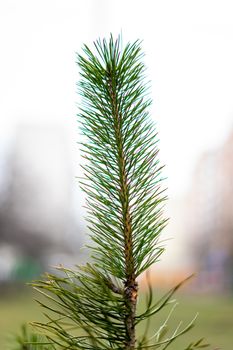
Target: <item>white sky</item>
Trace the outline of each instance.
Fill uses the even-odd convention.
[[[186,189],[192,170],[199,155],[206,150],[214,148],[224,140],[233,125],[233,1],[195,0],[159,0],[120,0],[116,1],[106,0],[81,1],[75,0],[1,0],[0,5],[0,127],[1,148],[10,136],[15,125],[22,122],[41,123],[63,123],[73,129],[72,133],[74,148],[76,147],[76,116],[77,110],[75,106],[77,99],[75,83],[78,77],[78,70],[75,63],[75,51],[79,51],[82,42],[90,42],[101,36],[108,36],[111,31],[116,35],[122,31],[124,40],[144,39],[143,48],[146,54],[146,63],[148,67],[148,78],[152,81],[153,117],[157,122],[160,138],[160,144],[162,161],[167,164],[166,173],[171,194],[178,194]]]

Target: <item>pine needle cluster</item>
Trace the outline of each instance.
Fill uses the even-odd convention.
[[[154,124],[149,115],[149,107],[152,101],[148,97],[148,85],[145,81],[145,70],[140,42],[128,43],[123,49],[120,37],[114,41],[112,35],[109,40],[99,40],[95,42],[93,52],[85,44],[82,55],[78,54],[77,59],[81,76],[78,85],[82,101],[78,118],[82,135],[81,150],[85,161],[83,165],[83,176],[80,180],[80,184],[87,197],[86,205],[90,234],[93,243],[91,247],[91,262],[73,269],[58,267],[58,274],[47,274],[45,279],[32,284],[48,299],[48,302],[39,302],[44,309],[48,322],[33,324],[44,334],[52,349],[108,350],[113,349],[122,350],[145,349],[150,348],[164,350],[178,337],[192,328],[194,321],[182,328],[180,324],[171,334],[167,336],[167,321],[162,325],[156,325],[155,336],[149,339],[145,333],[141,337],[137,333],[138,325],[147,321],[165,307],[171,305],[173,311],[172,296],[181,284],[172,289],[159,300],[153,302],[153,293],[150,287],[145,308],[140,314],[137,309],[138,295],[138,277],[160,259],[163,249],[160,243],[160,235],[167,222],[163,215],[163,204],[166,199],[162,186],[161,166],[158,157],[158,139]],[[200,340],[185,346],[183,350],[198,349],[206,345]]]

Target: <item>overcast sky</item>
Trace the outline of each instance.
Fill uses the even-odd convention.
[[[163,163],[167,163],[166,172],[171,195],[184,192],[188,185],[196,161],[201,153],[215,148],[226,138],[233,124],[233,1],[197,0],[193,1],[185,0],[143,0],[120,0],[116,1],[106,0],[81,1],[75,0],[13,0],[1,0],[0,5],[0,119],[1,148],[5,145],[16,125],[23,122],[38,123],[60,123],[66,125],[71,131],[71,140],[76,148],[76,125],[75,120],[77,96],[75,92],[78,72],[75,62],[75,51],[79,51],[83,42],[90,43],[100,36],[108,36],[111,31],[115,36],[122,31],[124,41],[143,39],[143,49],[146,54],[145,62],[148,68],[148,77],[151,81],[153,104],[152,116],[157,123],[160,139],[161,156]]]

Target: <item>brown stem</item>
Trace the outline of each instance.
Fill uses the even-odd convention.
[[[126,331],[125,350],[134,350],[136,340],[135,333],[135,324],[136,308],[138,289],[138,285],[136,281],[134,260],[133,253],[132,224],[132,222],[129,204],[129,187],[125,165],[126,163],[122,140],[121,120],[122,118],[121,113],[118,112],[117,102],[115,90],[113,87],[113,83],[109,73],[109,86],[112,103],[112,109],[114,120],[114,124],[116,139],[118,147],[119,165],[120,191],[120,199],[122,207],[123,223],[124,242],[125,268],[124,297],[126,305],[126,316],[124,321],[125,323]]]

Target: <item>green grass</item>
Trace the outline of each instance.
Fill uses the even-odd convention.
[[[8,296],[5,294],[0,296],[0,349],[3,350],[12,349],[8,346],[13,336],[19,331],[22,324],[23,323],[34,320],[42,320],[44,315],[41,315],[41,309],[33,299],[34,295],[26,290],[26,291],[19,290],[19,293],[12,295],[11,292]]]
[[[190,332],[183,336],[181,340],[174,343],[172,350],[182,350],[184,346],[193,340],[203,337],[212,344],[211,350],[216,349],[231,350],[233,342],[233,298],[216,296],[198,296],[178,295],[177,297],[179,304],[174,313],[170,323],[173,328],[182,320],[187,324],[194,316],[198,310],[199,316],[196,322],[195,328]],[[33,300],[34,295],[24,292],[14,296],[0,296],[0,350],[6,350],[11,348],[7,346],[8,340],[13,333],[18,332],[20,325],[24,322],[43,319],[41,313],[41,309]],[[166,313],[164,312],[158,316],[154,316],[151,321],[149,333],[152,335],[155,330],[166,317]]]

